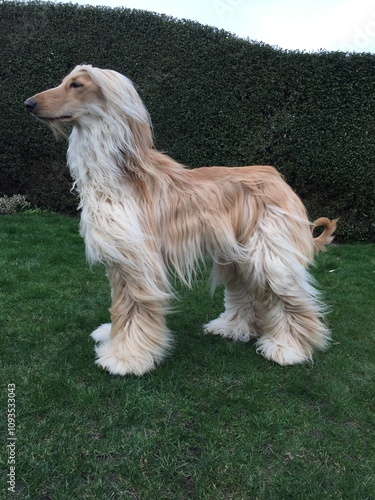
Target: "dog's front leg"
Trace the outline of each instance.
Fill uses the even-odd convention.
[[[158,284],[152,283],[152,288],[147,277],[135,279],[125,273],[120,266],[110,266],[107,270],[112,289],[111,324],[104,324],[92,333],[94,340],[100,343],[96,346],[97,363],[112,374],[124,375],[128,374],[141,375],[153,369],[164,357],[171,344],[171,335],[166,325],[165,314],[167,308],[166,299],[169,295],[161,289],[159,295],[154,292]]]

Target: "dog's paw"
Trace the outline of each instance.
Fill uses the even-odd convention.
[[[204,332],[215,335],[219,335],[223,337],[238,341],[244,342],[248,342],[252,338],[256,336],[250,332],[249,326],[243,321],[228,321],[224,319],[221,316],[216,319],[204,325]]]
[[[271,338],[267,337],[263,338],[262,337],[256,342],[257,352],[267,359],[275,362],[280,365],[284,366],[298,364],[310,361],[312,360],[311,352],[305,353],[301,345],[295,341],[291,341],[290,344],[282,345]]]
[[[96,363],[111,374],[116,375],[133,375],[140,376],[155,368],[155,362],[152,356],[143,354],[139,356],[133,354],[122,349],[117,349],[111,340],[104,343],[99,343],[95,348],[96,354],[97,356]]]
[[[111,324],[112,323],[105,323],[107,324],[103,324],[93,331],[90,335],[95,342],[100,343],[106,342],[110,338]]]

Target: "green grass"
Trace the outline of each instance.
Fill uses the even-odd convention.
[[[222,290],[210,297],[206,280],[197,280],[193,292],[179,287],[181,298],[177,312],[168,318],[176,340],[174,351],[157,370],[141,378],[111,376],[94,365],[94,347],[89,335],[98,325],[109,320],[109,287],[102,267],[90,270],[85,261],[83,243],[78,234],[78,220],[51,214],[18,215],[0,217],[1,303],[0,327],[2,335],[1,363],[2,453],[0,496],[6,491],[6,410],[8,382],[16,384],[17,429],[16,472],[17,493],[9,498],[32,499],[171,499],[375,499],[374,392],[375,364],[375,245],[355,245],[331,246],[327,253],[319,255],[313,271],[331,309],[328,319],[335,340],[328,351],[316,355],[314,364],[283,368],[257,356],[253,343],[241,344],[203,334],[201,325],[222,311]]]

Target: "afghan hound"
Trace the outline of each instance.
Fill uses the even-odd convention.
[[[321,218],[310,225],[303,203],[272,166],[186,168],[154,148],[150,117],[131,80],[114,71],[83,65],[77,67],[56,87],[37,94],[25,101],[26,108],[38,119],[50,125],[56,135],[60,133],[62,123],[72,126],[67,155],[67,161],[79,195],[81,212],[80,233],[84,239],[88,261],[104,263],[111,286],[111,323],[102,325],[91,334],[96,343],[97,364],[112,373],[141,375],[153,369],[165,356],[171,346],[171,337],[165,319],[173,292],[169,279],[170,269],[188,286],[192,281],[195,266],[208,255],[213,260],[212,287],[223,284],[225,288],[224,313],[204,326],[206,332],[245,342],[252,338],[256,339],[257,352],[282,366],[311,361],[313,348],[324,349],[331,338],[323,320],[324,308],[307,268],[316,253],[331,242],[337,221]],[[314,239],[311,229],[321,225],[324,231]]]

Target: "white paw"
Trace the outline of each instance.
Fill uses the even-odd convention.
[[[204,329],[205,333],[208,333],[243,342],[247,342],[256,335],[251,333],[248,325],[243,321],[235,321],[231,322],[220,317],[204,325]]]
[[[103,324],[93,331],[90,335],[96,343],[101,343],[105,342],[110,339],[111,323],[105,323],[107,324]]]
[[[150,354],[143,353],[137,356],[123,349],[116,348],[111,340],[104,343],[100,343],[95,347],[96,355],[97,355],[96,364],[97,364],[110,373],[116,375],[126,375],[130,374],[140,376],[155,368],[156,362]]]
[[[267,359],[271,360],[283,366],[303,363],[312,360],[311,356],[311,352],[305,353],[301,345],[294,341],[289,344],[283,345],[279,344],[271,338],[260,338],[256,344],[258,353],[262,355]]]
[[[227,329],[226,327],[227,325],[225,321],[220,317],[218,317],[203,326],[205,334],[206,333],[217,335],[227,336],[226,333]]]

